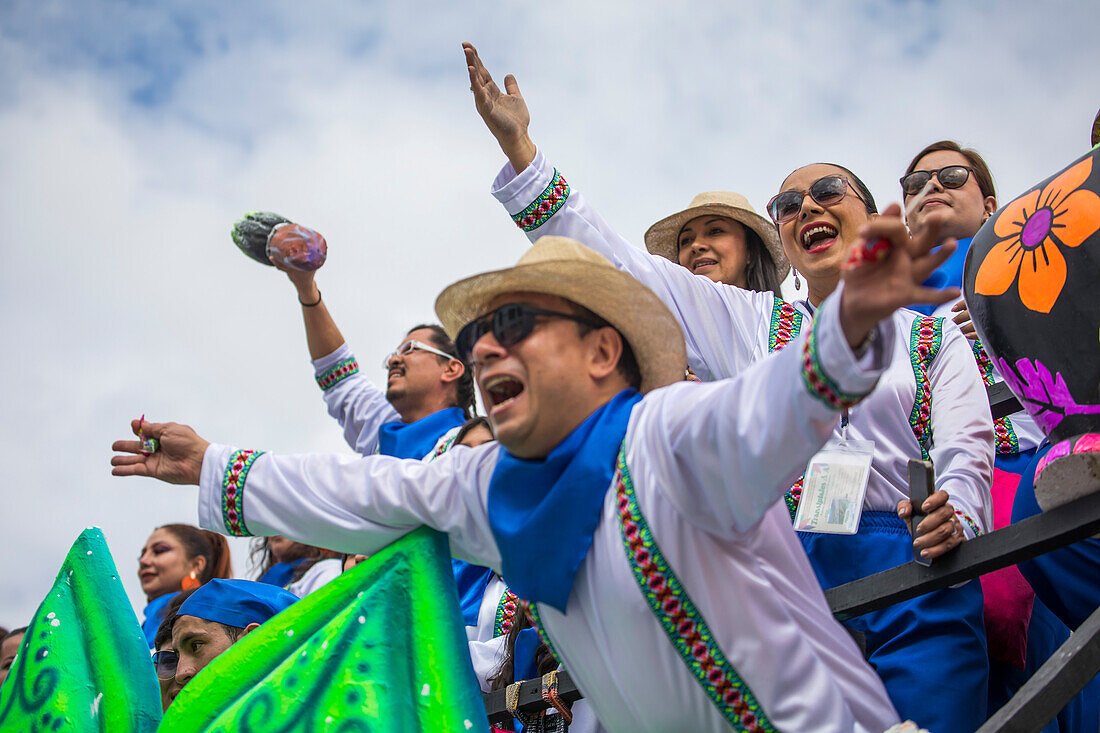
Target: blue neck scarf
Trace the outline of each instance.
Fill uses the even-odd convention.
[[[966,258],[970,248],[972,237],[958,240],[957,250],[922,283],[926,287],[941,289],[949,287],[962,287]],[[926,305],[916,305],[909,308],[925,315],[931,316],[938,306]]]
[[[465,423],[465,419],[462,409],[455,407],[438,411],[411,423],[405,423],[396,421],[383,424],[378,431],[380,454],[406,459],[410,458],[421,459],[431,452],[439,438],[448,431]]]
[[[147,604],[143,612],[144,618],[142,625],[142,630],[150,648],[153,648],[156,634],[165,616],[166,607],[175,597],[179,595],[179,591],[162,595]]]
[[[524,460],[511,455],[502,447],[488,488],[488,511],[490,526],[502,557],[502,575],[510,588],[521,598],[531,602],[545,602],[564,613],[577,571],[588,552],[601,515],[605,495],[614,474],[617,454],[624,438],[632,409],[642,398],[637,391],[627,388],[587,418],[542,460]]]
[[[302,563],[306,561],[306,557],[300,559],[288,562],[282,562],[274,564],[270,569],[257,579],[257,582],[273,585],[284,588],[290,583],[296,570]]]

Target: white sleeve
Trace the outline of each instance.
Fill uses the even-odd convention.
[[[842,407],[850,407],[871,392],[889,362],[894,333],[892,318],[880,323],[869,351],[858,360],[846,343],[838,318],[839,291],[824,302],[811,330],[794,344],[759,361],[736,378],[709,384],[679,383],[647,396],[638,421],[632,420],[628,437],[627,465],[641,465],[689,522],[719,537],[748,530],[783,496],[814,454],[826,443],[837,423]]]
[[[339,576],[342,572],[342,564],[340,560],[335,558],[318,561],[297,581],[292,583],[286,589],[300,598],[303,598],[322,587]]]
[[[200,526],[231,536],[282,535],[302,543],[348,553],[371,554],[423,524],[449,535],[453,556],[475,564],[500,568],[500,557],[489,527],[486,506],[487,486],[495,465],[498,448],[496,444],[452,450],[432,462],[375,455],[362,458],[331,454],[277,455],[211,444],[205,453],[201,473],[198,511]]]
[[[322,391],[329,414],[337,420],[344,429],[345,440],[351,448],[361,455],[370,455],[378,450],[378,429],[383,424],[400,420],[400,416],[385,397],[385,393],[359,372],[358,362],[348,346],[344,343],[335,351],[314,361],[315,378]]]
[[[608,258],[617,268],[633,276],[656,293],[677,318],[685,335],[690,367],[705,381],[733,376],[767,352],[767,335],[776,301],[774,294],[750,291],[714,282],[660,256],[650,254],[629,243],[607,224],[594,208],[548,163],[540,149],[530,165],[518,175],[508,162],[495,179],[492,193],[532,241],[544,235],[555,235],[573,238]]]
[[[937,490],[945,490],[963,522],[967,537],[974,538],[977,529],[984,533],[993,529],[991,492],[994,455],[994,435],[987,392],[974,358],[973,352],[960,329],[948,319],[944,322],[941,348],[930,367],[932,444],[929,451],[935,469]]]

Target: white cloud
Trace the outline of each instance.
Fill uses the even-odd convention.
[[[332,257],[318,278],[325,297],[368,373],[412,323],[431,319],[435,294],[453,279],[514,261],[525,242],[486,192],[501,158],[473,109],[458,42],[472,39],[497,77],[515,72],[534,114],[532,133],[570,179],[630,238],[704,189],[741,190],[760,209],[793,167],[822,159],[844,163],[865,178],[883,204],[897,197],[896,179],[916,149],[946,136],[980,148],[992,166],[1004,199],[1083,153],[1096,104],[1096,3],[699,3],[688,5],[568,2],[549,6],[513,3],[232,4],[106,4],[108,11],[78,3],[14,3],[0,15],[0,220],[5,224],[0,317],[9,350],[0,372],[7,386],[3,427],[4,509],[0,515],[5,593],[0,596],[0,622],[15,626],[30,617],[80,528],[102,525],[133,600],[141,607],[134,556],[154,525],[194,519],[194,489],[109,477],[109,445],[138,414],[190,422],[210,439],[280,451],[346,450],[313,385],[293,292],[280,275],[240,256],[227,237],[232,221],[251,208],[278,210],[325,233]]]

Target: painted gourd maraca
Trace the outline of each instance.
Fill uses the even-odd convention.
[[[1100,433],[1100,207],[1100,148],[1095,149],[999,209],[972,240],[964,280],[965,297],[977,332],[1005,380],[1022,405],[1054,443],[1082,433]]]
[[[316,270],[324,264],[327,256],[327,244],[323,236],[317,232],[272,212],[250,212],[236,222],[232,231],[233,241],[245,255],[262,264],[271,265],[276,262],[286,268],[307,271]]]

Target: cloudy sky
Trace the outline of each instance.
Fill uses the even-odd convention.
[[[635,242],[652,221],[684,206],[699,190],[742,191],[760,210],[789,171],[808,162],[834,159],[862,175],[883,204],[898,197],[896,178],[923,144],[947,137],[979,148],[992,167],[1003,202],[1084,152],[1100,99],[1097,2],[636,2],[268,2],[99,2],[7,0],[0,5],[0,219],[3,223],[0,299],[6,357],[0,363],[3,382],[0,626],[23,624],[43,598],[70,544],[84,526],[102,526],[135,606],[145,605],[136,580],[136,553],[155,525],[195,519],[195,489],[109,476],[110,445],[136,416],[188,422],[209,440],[282,452],[347,451],[312,379],[294,292],[281,274],[242,257],[227,236],[233,221],[249,209],[275,210],[324,233],[331,252],[318,284],[369,376],[381,379],[379,362],[412,323],[431,319],[435,294],[455,278],[514,262],[526,242],[487,193],[502,157],[474,111],[459,42],[472,40],[497,78],[515,72],[533,113],[532,135],[569,179]],[[243,544],[234,544],[236,571],[247,572]]]

